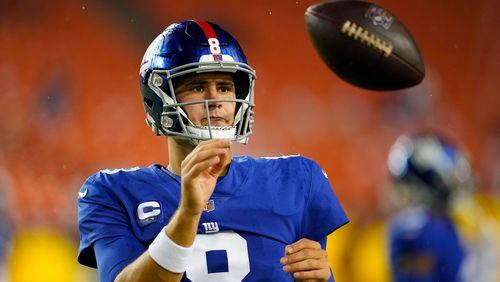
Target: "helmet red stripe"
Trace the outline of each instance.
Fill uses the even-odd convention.
[[[204,32],[207,39],[210,38],[217,38],[217,36],[214,30],[211,25],[207,22],[202,20],[197,20],[193,21],[195,22],[201,27]]]

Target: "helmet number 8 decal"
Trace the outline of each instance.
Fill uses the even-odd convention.
[[[220,54],[221,52],[221,51],[218,39],[216,38],[208,38],[208,42],[210,47],[210,50],[211,54]]]
[[[209,234],[200,234],[196,235],[194,246],[194,251],[191,259],[192,263],[186,271],[186,277],[194,282],[223,282],[240,281],[244,279],[250,271],[250,266],[247,242],[242,236],[233,231],[226,231],[224,232]]]

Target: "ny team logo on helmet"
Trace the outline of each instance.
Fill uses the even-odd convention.
[[[254,115],[254,91],[255,71],[248,65],[246,57],[238,43],[230,34],[214,23],[199,20],[195,21],[185,21],[173,24],[168,27],[152,42],[146,51],[140,67],[140,85],[146,117],[146,122],[155,134],[190,140],[194,145],[200,141],[215,138],[228,139],[246,144],[252,131]],[[178,103],[176,96],[173,81],[181,76],[208,72],[226,72],[232,74],[235,83],[236,99],[203,100],[187,103]],[[193,104],[204,104],[208,115],[210,102],[236,102],[236,112],[233,125],[221,127],[211,125],[209,119],[207,127],[193,124],[182,107]]]

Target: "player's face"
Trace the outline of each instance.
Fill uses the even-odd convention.
[[[235,86],[232,75],[224,73],[204,73],[178,79],[174,84],[177,102],[182,103],[207,100],[224,99],[236,99]],[[211,102],[209,105],[209,113],[208,117],[204,102],[182,107],[194,125],[203,126],[207,126],[209,118],[211,126],[232,126],[234,121],[236,102]]]

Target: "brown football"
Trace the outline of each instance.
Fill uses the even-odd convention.
[[[371,90],[397,90],[417,85],[422,81],[425,75],[425,66],[417,45],[412,36],[401,22],[392,13],[376,4],[363,1],[345,1],[341,0],[316,4],[309,7],[305,14],[306,25],[315,47],[320,56],[329,68],[342,79],[354,85]]]

